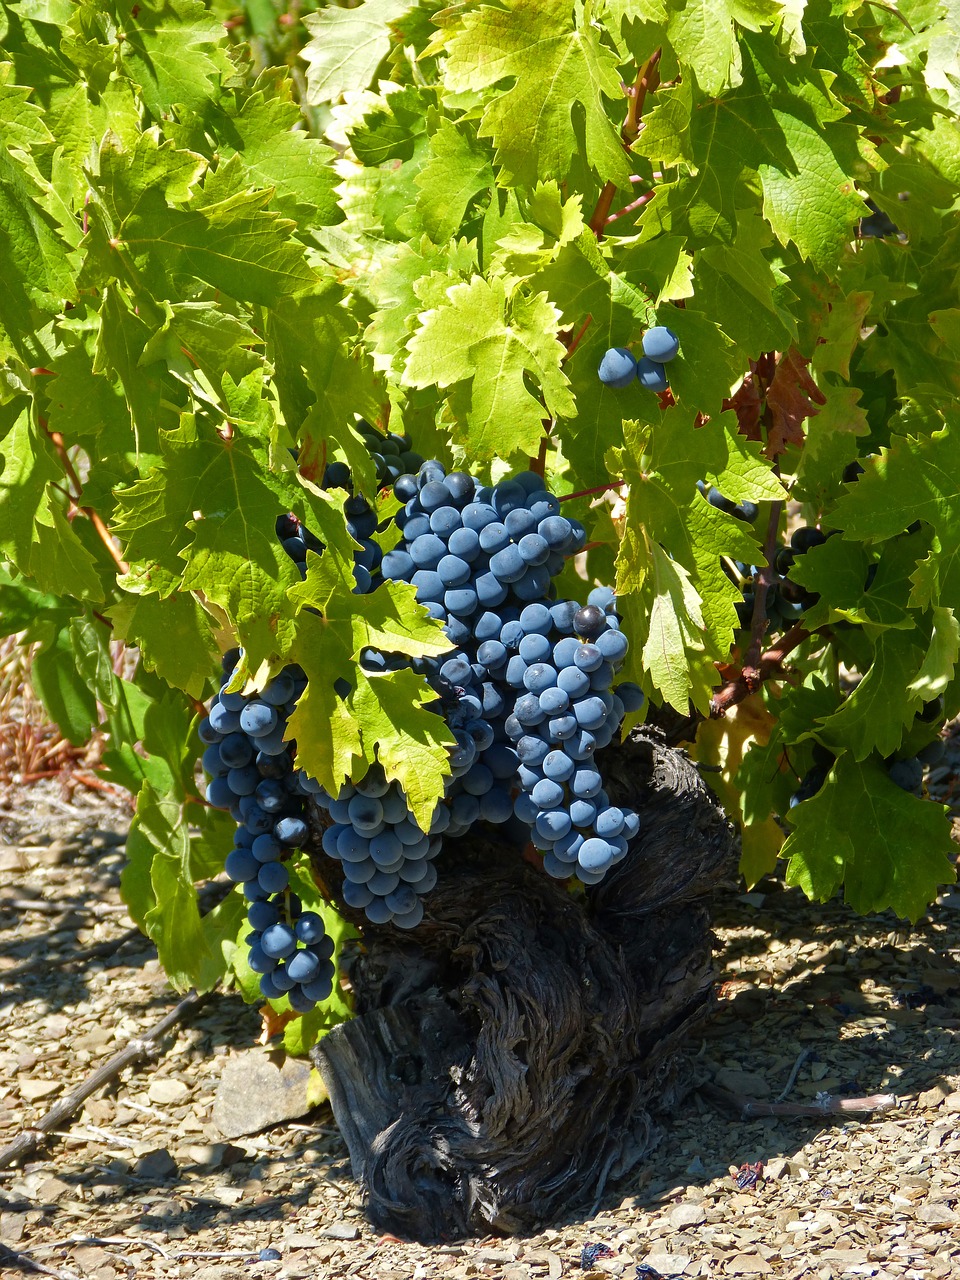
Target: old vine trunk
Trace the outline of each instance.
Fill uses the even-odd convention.
[[[599,1198],[608,1182],[629,1173],[657,1143],[656,1114],[674,1106],[691,1085],[677,1052],[680,1041],[709,1008],[712,986],[710,899],[736,869],[734,833],[693,765],[655,730],[643,729],[604,753],[601,766],[612,802],[632,805],[641,814],[641,829],[626,858],[580,901],[510,848],[480,837],[464,837],[443,854],[439,883],[427,898],[425,922],[413,932],[364,926],[364,945],[348,965],[358,1016],[327,1035],[313,1051],[375,1225],[400,1235],[430,1241],[528,1229]],[[318,854],[315,868],[335,900],[330,861]]]

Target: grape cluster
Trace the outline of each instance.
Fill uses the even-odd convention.
[[[332,975],[323,965],[318,976],[298,978],[307,951],[323,962],[324,943],[299,932],[300,905],[288,889],[283,851],[305,837],[304,798],[308,793],[329,816],[321,847],[343,867],[342,900],[374,923],[413,929],[423,917],[422,897],[437,883],[435,861],[443,841],[466,833],[477,822],[519,825],[545,854],[545,868],[558,879],[574,874],[591,885],[626,852],[627,841],[640,826],[636,814],[611,806],[592,762],[594,752],[610,742],[626,710],[639,709],[644,695],[634,684],[611,685],[627,651],[611,590],[591,591],[587,608],[557,597],[551,580],[587,541],[583,525],[560,514],[560,503],[536,474],[525,472],[490,487],[413,454],[404,435],[383,436],[359,424],[382,480],[390,480],[403,507],[394,518],[401,539],[384,554],[375,534],[387,531],[366,499],[352,491],[349,469],[337,461],[327,467],[323,485],[349,489],[344,508],[349,531],[361,547],[355,554],[356,592],[365,593],[384,580],[410,582],[421,604],[440,622],[455,647],[438,658],[410,659],[371,647],[360,653],[360,666],[374,674],[410,666],[425,677],[437,696],[431,707],[447,721],[455,739],[445,791],[424,831],[397,782],[388,780],[379,762],[335,796],[293,767],[283,728],[305,684],[300,668],[289,668],[253,700],[223,691],[214,701],[204,733],[231,707],[247,718],[242,732],[269,742],[269,781],[286,799],[282,818],[298,825],[284,836],[256,816],[253,830],[241,799],[222,789],[221,759],[203,758],[213,775],[207,799],[230,810],[241,825],[227,868],[251,901],[251,965],[262,973],[261,990],[269,998],[288,990],[297,1009]],[[292,513],[277,520],[277,536],[305,575],[307,551],[323,547]]]
[[[300,900],[291,890],[286,858],[306,841],[305,798],[317,785],[293,767],[289,745],[283,739],[287,721],[307,683],[300,667],[288,666],[257,695],[229,692],[227,686],[240,654],[234,649],[223,657],[223,682],[197,732],[206,747],[201,762],[210,779],[205,798],[214,807],[228,810],[238,824],[233,848],[226,858],[225,873],[243,887],[251,933],[247,935],[250,968],[261,975],[260,990],[267,999],[287,994],[296,1012],[307,1012],[331,995],[334,970],[331,960],[334,948],[317,913],[303,912]]]
[[[789,579],[789,573],[797,559],[813,547],[824,543],[828,536],[816,528],[804,526],[795,530],[791,537],[789,546],[779,546],[774,561],[775,581],[768,587],[764,613],[772,630],[784,630],[796,624],[807,610],[819,600],[819,596]],[[741,628],[750,628],[759,579],[759,567],[735,560],[724,564],[727,574],[741,589],[744,598],[735,606]]]
[[[616,388],[626,387],[635,379],[647,390],[661,392],[668,389],[669,382],[664,365],[675,358],[679,351],[679,340],[673,331],[662,325],[647,330],[642,339],[643,356],[638,360],[627,348],[621,347],[612,348],[606,351],[599,365],[598,375],[602,384]]]
[[[581,608],[564,606],[544,611],[538,627],[522,640],[507,679],[520,693],[506,727],[516,742],[521,792],[516,801],[516,815],[531,826],[533,844],[544,853],[544,870],[558,879],[574,873],[584,884],[598,883],[610,866],[626,856],[627,842],[640,829],[637,814],[611,805],[593,754],[609,743],[626,710],[635,709],[643,698],[636,686],[621,685],[618,693],[611,692],[612,677],[625,658],[628,644],[614,619],[594,603]]]

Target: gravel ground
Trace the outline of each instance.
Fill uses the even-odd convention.
[[[154,1060],[128,1069],[28,1163],[0,1174],[0,1280],[27,1274],[122,1278],[359,1277],[363,1280],[431,1280],[435,1277],[556,1280],[566,1275],[633,1276],[643,1262],[668,1277],[960,1277],[960,892],[948,891],[915,928],[887,914],[858,919],[837,902],[818,906],[771,878],[758,891],[717,905],[723,979],[717,1013],[703,1036],[686,1047],[703,1079],[767,1101],[782,1093],[802,1053],[789,1101],[895,1092],[899,1105],[886,1113],[743,1121],[696,1094],[667,1124],[654,1162],[594,1208],[533,1236],[428,1247],[379,1236],[367,1225],[339,1135],[325,1104],[298,1121],[227,1143],[212,1121],[213,1101],[226,1063],[257,1041],[260,1019],[235,996],[222,996],[191,1012]],[[148,943],[134,935],[117,893],[129,810],[77,792],[68,806],[52,784],[31,789],[29,811],[0,820],[0,1147],[124,1044],[156,1023],[175,1003]],[[741,1164],[764,1164],[758,1185],[739,1189],[734,1175]],[[611,1253],[580,1269],[585,1243],[605,1244]],[[952,771],[932,783],[950,800]],[[81,963],[82,950],[98,946],[102,953]],[[257,1261],[261,1249],[277,1250],[278,1259]]]

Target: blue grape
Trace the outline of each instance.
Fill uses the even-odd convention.
[[[240,714],[240,726],[244,732],[254,738],[262,737],[269,733],[276,727],[278,718],[276,708],[265,702],[255,699],[246,704]]]
[[[290,977],[299,983],[309,983],[319,974],[321,963],[318,957],[308,950],[299,950],[290,957],[286,967]]]
[[[628,641],[622,632],[613,630],[605,632],[597,637],[595,644],[600,651],[604,659],[613,663],[621,663],[628,650]]]
[[[574,666],[568,666],[559,671],[557,682],[558,687],[572,699],[579,698],[585,695],[591,686],[590,674]]]
[[[622,347],[615,347],[607,350],[601,360],[598,370],[598,377],[604,385],[619,388],[626,387],[636,375],[637,361],[630,351]]]
[[[551,750],[542,759],[542,770],[545,777],[550,780],[560,783],[567,781],[572,775],[575,767],[573,762],[565,752],[557,750]]]
[[[517,546],[520,554],[526,564],[536,566],[544,564],[548,557],[550,549],[545,539],[537,533],[528,533],[521,537]]]
[[[554,667],[544,662],[536,662],[526,668],[523,677],[523,686],[531,693],[540,694],[557,683],[557,673]]]
[[[644,388],[658,393],[667,390],[669,383],[667,376],[662,364],[654,361],[646,357],[642,357],[637,363],[636,372],[637,379]]]
[[[527,663],[543,663],[551,657],[552,647],[548,636],[536,632],[524,635],[520,642],[519,649],[519,656]]]
[[[574,795],[581,799],[588,799],[598,794],[602,787],[602,776],[594,769],[578,769],[574,774],[569,785]]]
[[[569,814],[560,809],[541,811],[537,817],[535,825],[537,830],[542,837],[553,842],[569,833],[573,822]]]
[[[234,794],[229,784],[227,777],[215,777],[208,785],[205,790],[205,798],[213,808],[229,809],[234,799]]]
[[[574,737],[578,728],[575,715],[568,713],[550,718],[548,725],[548,730],[551,742],[557,742],[566,741]]]
[[[227,855],[224,868],[229,878],[238,883],[254,879],[259,869],[259,864],[253,854],[247,849],[235,848]]]
[[[620,698],[627,713],[633,713],[642,707],[645,700],[645,696],[639,686],[632,682],[624,682],[616,687],[616,693]]]
[[[548,717],[556,717],[566,712],[570,704],[570,699],[564,691],[555,686],[551,686],[540,693],[539,698],[541,708]]]
[[[455,587],[460,586],[468,582],[471,576],[471,571],[468,562],[455,555],[449,554],[442,557],[437,567],[437,572],[446,587]]]
[[[448,538],[447,545],[449,554],[457,556],[469,562],[476,559],[481,550],[480,538],[476,530],[463,527],[454,529]]]
[[[564,797],[564,789],[562,785],[549,779],[545,778],[537,782],[530,792],[531,798],[539,810],[552,809],[560,805]]]
[[[642,340],[642,346],[644,354],[651,361],[662,365],[674,359],[679,352],[679,340],[676,334],[669,328],[662,326],[657,326],[645,331]]]
[[[344,902],[349,906],[355,909],[363,909],[371,902],[374,896],[365,884],[345,880],[341,891]]]
[[[579,644],[574,654],[573,661],[580,670],[591,673],[597,670],[603,663],[603,656],[599,649],[593,644]]]
[[[283,844],[294,847],[302,846],[308,835],[307,825],[301,818],[293,817],[283,817],[273,828],[275,837]]]
[[[289,885],[289,874],[285,864],[277,862],[261,864],[256,879],[261,889],[271,896],[283,892]]]
[[[208,719],[208,734],[212,732],[222,736],[227,736],[237,731],[240,727],[240,718],[239,713],[230,711],[220,703],[214,703],[211,707]]]
[[[517,547],[512,544],[498,551],[491,557],[490,570],[501,584],[517,584],[527,571],[527,567]]]
[[[259,864],[280,860],[283,850],[281,844],[271,834],[261,834],[254,839],[251,850],[253,856]]]
[[[260,945],[265,955],[273,959],[283,959],[293,954],[296,949],[296,935],[292,927],[282,922],[270,926],[262,932]]]

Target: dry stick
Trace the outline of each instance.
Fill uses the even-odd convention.
[[[35,1151],[50,1133],[75,1114],[89,1097],[118,1076],[125,1068],[153,1055],[157,1048],[157,1042],[163,1034],[204,1001],[209,993],[199,995],[193,990],[149,1031],[133,1040],[94,1071],[72,1091],[51,1107],[34,1128],[24,1130],[9,1144],[0,1150],[0,1170],[5,1168]]]
[[[773,585],[773,565],[776,554],[777,539],[782,502],[772,502],[770,510],[764,549],[765,563],[761,568],[756,589],[751,625],[751,642],[741,668],[742,677],[748,686],[759,687],[760,680],[757,665],[760,659],[763,637],[766,631],[767,619],[766,608],[768,592]]]
[[[0,1263],[7,1257],[28,1273],[33,1272],[58,1278],[58,1280],[82,1280],[76,1272],[52,1269],[27,1254],[17,1251],[4,1244],[0,1243]]]
[[[136,938],[141,938],[146,942],[150,941],[135,925],[117,938],[105,941],[55,959],[44,958],[44,970],[65,967],[112,954]],[[0,971],[0,989],[11,979],[37,972],[35,962],[26,962],[13,968]]]
[[[98,535],[122,574],[127,574],[129,567],[120,555],[107,528],[99,514],[92,508],[83,505],[81,501],[82,483],[69,457],[62,435],[58,432],[52,431],[44,423],[44,429],[54,445],[64,469],[77,494],[71,498],[78,510],[82,511],[91,521]]]
[[[805,1062],[813,1055],[813,1051],[809,1049],[803,1049],[798,1056],[786,1084],[784,1088],[774,1101],[779,1104],[785,1102],[787,1098],[792,1090],[801,1069]]]
[[[707,1083],[700,1086],[698,1091],[706,1097],[720,1105],[739,1114],[740,1119],[777,1116],[816,1118],[853,1112],[889,1111],[897,1107],[900,1098],[894,1094],[879,1094],[856,1098],[833,1098],[826,1095],[822,1101],[812,1104],[769,1103],[751,1099],[716,1085]]]

